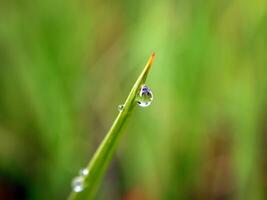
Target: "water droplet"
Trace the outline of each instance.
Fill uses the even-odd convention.
[[[141,88],[139,93],[137,97],[137,102],[140,107],[146,107],[150,105],[153,99],[153,94],[151,90],[145,85],[144,84]]]
[[[123,111],[124,107],[123,103],[122,105],[121,103],[119,106],[118,104],[118,109],[120,112]]]
[[[72,182],[72,187],[75,192],[81,192],[84,188],[84,177],[82,176],[78,176],[74,178]]]
[[[81,176],[85,176],[88,175],[89,171],[87,168],[84,168],[80,170],[79,173]]]

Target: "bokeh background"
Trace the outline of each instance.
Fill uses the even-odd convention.
[[[117,151],[97,195],[96,200],[195,200],[218,199],[267,200],[267,57],[267,2],[263,0],[246,1],[242,0],[164,0],[117,0],[111,1],[103,0],[81,1],[67,0],[0,0],[0,199],[6,200],[17,199],[43,200],[52,199],[66,199],[71,190],[71,180],[88,162],[118,113],[117,106],[125,100],[135,80],[141,71],[152,51],[156,53],[155,62],[147,82],[154,94],[154,101],[149,108],[136,108],[130,119]]]

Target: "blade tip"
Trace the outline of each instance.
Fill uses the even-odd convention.
[[[150,59],[150,60],[149,64],[150,62],[150,66],[153,62],[155,58],[155,52],[152,52]]]

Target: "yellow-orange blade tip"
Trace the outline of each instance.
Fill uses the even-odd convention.
[[[152,54],[150,60],[150,64],[152,64],[155,58],[155,52],[152,52]]]
[[[148,61],[147,65],[148,67],[146,68],[150,69],[153,63],[155,57],[155,53],[153,51]]]

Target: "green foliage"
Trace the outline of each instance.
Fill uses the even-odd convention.
[[[139,94],[141,87],[145,82],[149,71],[152,65],[154,58],[154,53],[153,53],[143,71],[139,76],[129,94],[124,104],[123,103],[123,108],[119,113],[113,124],[102,142],[94,155],[87,168],[89,173],[85,176],[83,184],[84,186],[84,190],[78,193],[74,191],[71,194],[69,199],[73,200],[84,199],[92,199],[94,198],[97,187],[102,176],[113,155],[116,148],[116,145],[119,141],[120,137],[122,133],[122,129],[125,125],[127,120],[133,109],[136,106],[137,102],[136,98]]]
[[[244,1],[236,0],[198,1],[146,0],[138,1],[126,0],[106,1],[32,0],[1,0],[0,5],[0,185],[0,190],[10,195],[16,195],[17,186],[27,193],[25,198],[34,200],[67,199],[71,186],[71,180],[93,155],[118,111],[114,105],[118,105],[130,88],[131,77],[137,76],[140,65],[144,62],[143,58],[153,50],[157,53],[157,61],[149,79],[148,85],[153,85],[154,102],[146,110],[136,107],[128,127],[97,194],[96,200],[138,199],[159,200],[180,199],[267,199],[266,159],[267,73],[267,19],[266,0]],[[23,199],[23,194],[16,198]]]

